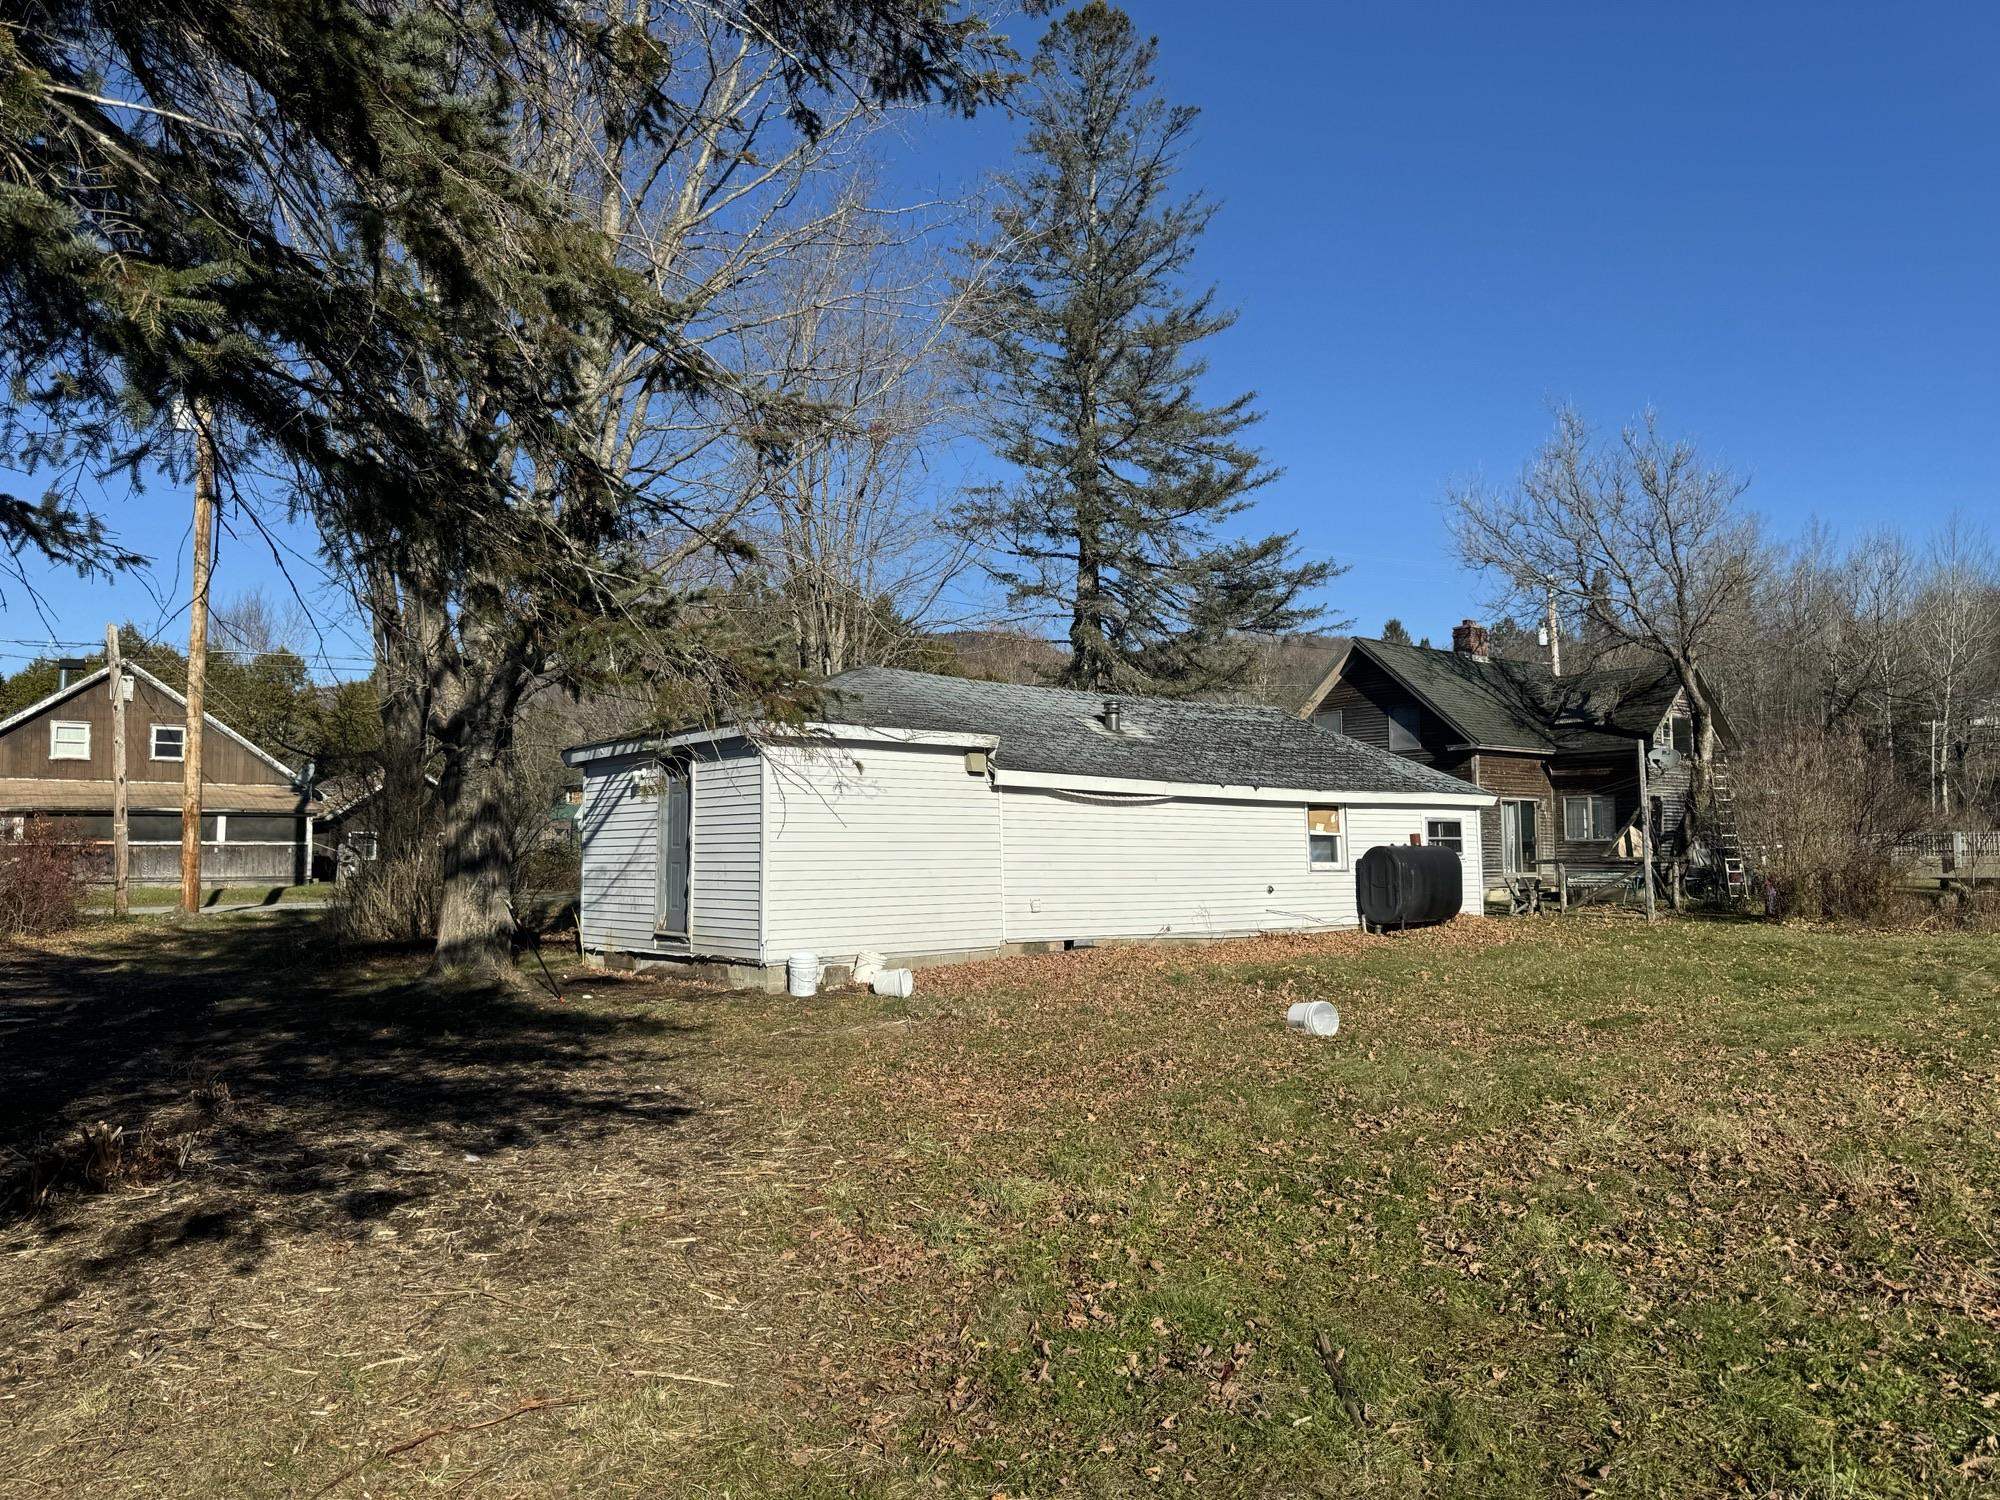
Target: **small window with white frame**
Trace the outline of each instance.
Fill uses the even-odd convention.
[[[1425,842],[1430,845],[1448,848],[1462,855],[1464,849],[1463,826],[1461,819],[1426,819]]]
[[[91,757],[91,725],[86,721],[50,721],[50,760],[88,761]]]
[[[151,727],[151,758],[155,761],[183,762],[185,749],[185,726],[177,724],[153,723]]]
[[[1345,854],[1344,831],[1340,809],[1328,807],[1308,807],[1307,812],[1307,828],[1309,868],[1315,871],[1336,871],[1344,868]]]
[[[1570,842],[1609,842],[1616,834],[1615,804],[1612,796],[1592,794],[1564,797],[1564,836]]]

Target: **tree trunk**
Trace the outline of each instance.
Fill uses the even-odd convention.
[[[430,710],[433,643],[429,609],[417,600],[417,590],[401,586],[391,570],[379,565],[370,568],[368,597],[378,677],[378,699],[382,741],[380,757],[381,783],[377,815],[378,857],[391,860],[415,847],[427,820],[425,771]]]
[[[1690,710],[1692,749],[1686,816],[1689,826],[1683,835],[1683,839],[1708,832],[1715,822],[1711,788],[1711,777],[1717,741],[1713,711],[1692,664],[1676,664]]]
[[[1072,607],[1069,639],[1072,651],[1066,686],[1088,691],[1106,691],[1113,685],[1104,636],[1100,570],[1093,539],[1085,536],[1080,525],[1078,539],[1076,596]]]
[[[474,739],[475,749],[456,749],[447,755],[440,786],[442,882],[433,974],[482,979],[504,979],[513,973],[512,945],[515,929],[510,887],[511,852],[507,844],[503,771],[486,735]]]

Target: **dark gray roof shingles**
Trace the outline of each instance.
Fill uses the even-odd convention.
[[[1517,679],[1497,662],[1479,660],[1464,654],[1357,637],[1353,646],[1377,661],[1465,735],[1469,743],[1483,747],[1512,748],[1548,754],[1555,743],[1542,723],[1542,713]]]
[[[1600,754],[1628,752],[1633,739],[1652,733],[1678,692],[1678,681],[1669,667],[1605,667],[1556,678],[1543,664],[1498,658],[1483,660],[1462,653],[1358,638],[1353,643],[1426,701],[1477,746],[1541,753]]]
[[[1478,788],[1431,768],[1316,727],[1281,709],[1102,694],[947,677],[885,667],[864,667],[828,680],[823,720],[889,729],[989,735],[997,739],[996,761],[1001,770],[1208,785],[1256,786],[1347,793],[1425,793],[1480,795]],[[1101,722],[1104,705],[1113,698],[1119,705],[1120,730],[1114,734]]]

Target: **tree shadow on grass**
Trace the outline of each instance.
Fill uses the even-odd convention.
[[[566,1003],[543,991],[435,984],[422,978],[418,955],[342,950],[320,935],[317,922],[205,922],[181,927],[147,924],[55,949],[0,946],[0,1235],[58,1240],[77,1230],[78,1188],[178,1179],[197,1188],[93,1236],[68,1269],[72,1280],[113,1276],[126,1264],[195,1244],[222,1245],[240,1270],[260,1260],[273,1219],[293,1229],[355,1237],[400,1208],[430,1196],[467,1162],[526,1147],[585,1145],[632,1126],[685,1129],[695,1110],[672,1065],[705,1026],[704,1007],[640,1010]]]

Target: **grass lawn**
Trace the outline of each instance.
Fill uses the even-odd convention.
[[[288,904],[301,901],[318,902],[331,898],[333,886],[327,883],[293,885],[237,885],[204,888],[202,903],[204,907],[250,903],[261,905]],[[176,886],[133,885],[129,889],[130,904],[135,907],[158,906],[179,906],[180,888]],[[109,912],[113,904],[113,892],[107,887],[93,887],[86,897],[86,907]]]
[[[922,973],[914,999],[741,997],[643,978],[564,973],[561,998],[427,990],[408,956],[334,954],[300,924],[114,927],[0,953],[0,1140],[15,1196],[0,1227],[0,1493],[343,1495],[1956,1495],[2000,1488],[2000,948],[1991,937],[1835,933],[1718,922],[1645,927],[1621,918],[1469,923],[1397,937],[1280,938],[1197,948],[1104,949]],[[1336,998],[1344,1028],[1332,1042],[1285,1032],[1282,1007],[1295,997]],[[96,1144],[47,1144],[97,1120]]]

